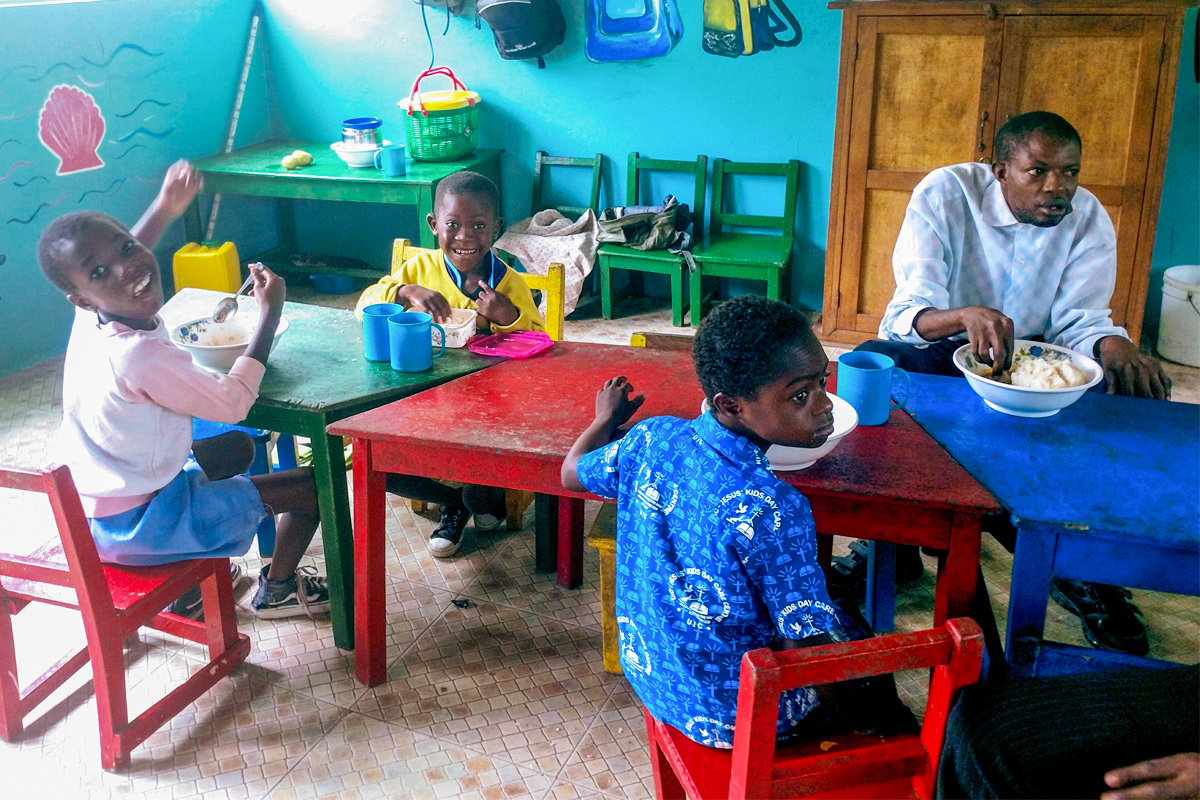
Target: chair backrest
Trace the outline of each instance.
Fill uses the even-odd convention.
[[[694,177],[694,192],[690,209],[693,217],[692,237],[695,242],[702,238],[707,176],[707,157],[702,155],[697,157],[695,161],[686,161],[653,159],[641,156],[636,152],[631,152],[628,159],[626,206],[647,205],[652,201],[639,201],[642,172],[661,172],[692,173]]]
[[[709,229],[710,235],[719,235],[728,226],[778,229],[786,240],[792,240],[798,190],[799,162],[793,159],[785,163],[762,163],[734,162],[718,157],[713,163],[713,194]],[[725,211],[725,206],[732,195],[729,178],[737,175],[777,176],[785,178],[784,208],[781,216],[739,214]]]
[[[741,666],[729,798],[796,797],[910,777],[920,797],[931,796],[951,701],[956,690],[977,680],[981,664],[983,635],[977,623],[968,618],[952,619],[938,629],[882,636],[872,639],[779,652],[764,648],[746,653]],[[788,760],[777,760],[775,741],[781,691],[927,667],[935,667],[919,739],[905,735],[849,752],[836,748],[827,753]]]
[[[0,591],[0,597],[31,598],[64,606],[90,608],[97,614],[115,618],[116,613],[112,598],[82,505],[68,468],[61,465],[49,470],[30,470],[11,467],[0,468],[0,487],[46,495],[58,530],[64,564],[56,547],[43,548],[30,556],[0,552],[0,573],[4,586]],[[54,591],[51,586],[74,590],[74,598],[69,591]]]
[[[547,275],[543,276],[525,272],[521,273],[529,287],[543,292],[546,298],[546,324],[547,334],[555,341],[561,341],[563,335],[565,316],[564,310],[565,294],[565,269],[562,264],[551,264]],[[408,239],[398,238],[394,240],[390,273],[395,274],[404,262],[420,253],[436,253],[436,249],[424,248],[413,245]]]
[[[531,215],[548,208],[554,208],[565,216],[576,218],[589,208],[598,213],[604,155],[598,153],[592,158],[550,156],[542,150],[535,153],[534,176],[532,190]],[[586,167],[592,169],[592,176],[588,206],[547,204],[544,200],[546,174],[551,166]]]

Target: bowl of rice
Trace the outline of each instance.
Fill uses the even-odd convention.
[[[964,375],[975,392],[981,396],[987,406],[997,411],[1015,416],[1036,418],[1053,416],[1079,399],[1089,389],[1103,380],[1103,369],[1094,359],[1064,347],[1046,343],[1017,339],[1014,343],[1015,352],[1010,369],[994,377],[991,366],[977,361],[971,353],[972,345],[966,344],[956,350],[953,357],[954,364]]]
[[[170,332],[170,339],[174,344],[188,352],[197,365],[212,371],[227,373],[232,367],[237,358],[243,355],[259,321],[258,314],[247,313],[243,308],[242,312],[218,324],[210,317],[190,321],[173,327]],[[288,327],[288,319],[281,317],[271,345],[273,350]]]

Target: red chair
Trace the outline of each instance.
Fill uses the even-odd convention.
[[[972,619],[951,619],[940,629],[894,634],[868,640],[778,652],[764,648],[746,653],[742,660],[733,750],[713,749],[694,742],[674,728],[645,713],[657,797],[663,800],[680,800],[813,797],[866,798],[932,797],[937,766],[951,701],[956,690],[977,680],[981,664],[983,633]],[[921,733],[884,737],[853,734],[825,736],[820,740],[775,747],[776,728],[781,691],[905,670],[935,666]]]
[[[99,714],[101,759],[104,769],[118,769],[128,764],[130,751],[244,661],[250,650],[249,638],[237,631],[228,559],[192,560],[154,567],[126,568],[101,563],[68,468],[61,466],[47,472],[0,468],[0,487],[46,494],[61,538],[26,557],[0,553],[0,738],[11,742],[23,732],[23,719],[90,659]],[[128,719],[123,642],[145,625],[208,646],[211,662],[132,721]],[[11,617],[32,602],[41,602],[81,610],[87,643],[83,650],[64,658],[22,692],[18,679]],[[162,611],[174,600],[198,583],[201,587],[205,622],[195,622]]]

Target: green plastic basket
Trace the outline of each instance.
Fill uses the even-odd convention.
[[[430,161],[445,161],[458,159],[474,151],[477,145],[479,122],[479,95],[467,90],[447,67],[438,67],[422,73],[417,79],[408,99],[398,104],[406,110],[405,131],[408,155],[415,160]],[[419,93],[418,87],[422,79],[434,74],[446,75],[454,82],[454,90]]]

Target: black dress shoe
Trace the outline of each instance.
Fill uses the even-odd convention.
[[[1143,615],[1132,601],[1132,594],[1124,588],[1061,578],[1053,578],[1050,593],[1057,604],[1080,618],[1084,636],[1094,647],[1139,656],[1147,655],[1149,648]]]
[[[850,553],[846,556],[833,558],[828,583],[829,592],[860,600],[865,597],[867,566],[867,543],[863,540],[856,540],[849,545]],[[905,584],[919,579],[924,573],[924,564],[916,546],[901,546],[897,548],[896,567],[896,584]]]

